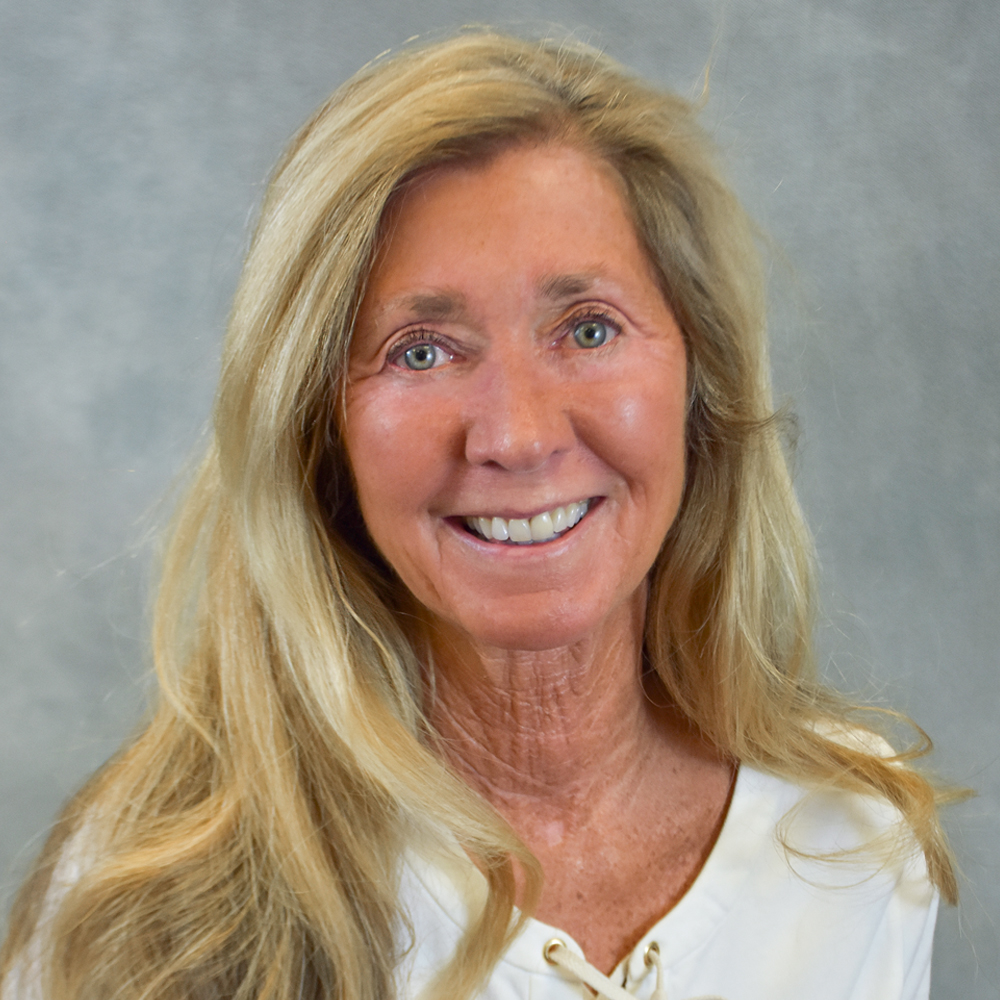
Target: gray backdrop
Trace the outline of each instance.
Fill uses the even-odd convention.
[[[998,557],[1000,553],[1000,267],[1000,5],[994,0],[507,0],[337,2],[328,0],[1,0],[0,22],[0,867],[8,900],[60,802],[108,755],[139,715],[148,664],[144,610],[149,531],[162,519],[162,498],[207,419],[225,313],[266,173],[289,135],[332,88],[368,59],[412,36],[472,22],[572,31],[661,83],[693,94],[711,58],[711,95],[704,118],[727,153],[735,185],[775,242],[775,373],[781,397],[791,398],[802,419],[797,481],[818,542],[824,575],[823,663],[837,683],[911,713],[938,742],[933,767],[980,794],[948,815],[965,875],[963,904],[940,919],[932,995],[939,999],[1000,997],[1000,794]]]

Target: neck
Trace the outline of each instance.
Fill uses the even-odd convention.
[[[544,651],[513,651],[477,646],[464,637],[437,630],[433,651],[433,678],[428,687],[428,715],[439,737],[443,754],[460,774],[512,821],[521,808],[575,814],[605,788],[623,789],[623,782],[644,760],[643,747],[657,730],[656,709],[644,692],[641,674],[641,641],[645,600],[639,594],[634,601],[612,612],[597,632],[572,646]]]
[[[571,934],[596,966],[609,972],[640,938],[681,897],[702,866],[722,824],[734,772],[732,763],[711,747],[677,711],[646,695],[641,672],[644,595],[639,594],[585,641],[561,649],[512,652],[481,647],[435,626],[432,669],[427,679],[427,713],[439,739],[440,751],[460,776],[484,796],[505,819],[541,864],[545,882],[534,916]],[[526,885],[515,869],[517,899]]]

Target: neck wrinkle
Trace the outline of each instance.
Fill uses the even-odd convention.
[[[641,640],[645,601],[641,599],[611,615],[599,633],[572,647],[540,651],[511,651],[475,648],[471,643],[436,631],[433,646],[433,699],[426,707],[443,755],[457,772],[504,814],[533,806],[562,815],[583,813],[595,794],[614,785],[622,792],[631,784],[630,775],[641,765],[644,740],[653,735],[655,709],[646,697],[641,677]]]

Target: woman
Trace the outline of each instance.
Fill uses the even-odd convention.
[[[650,89],[592,50],[473,33],[371,65],[335,93],[293,141],[270,185],[233,310],[209,447],[166,550],[153,638],[162,697],[153,720],[73,801],[18,903],[4,959],[6,995],[58,997],[581,997],[589,985],[608,997],[926,997],[936,891],[954,901],[955,882],[931,787],[814,677],[811,655],[811,561],[768,392],[760,275],[751,232],[685,102]]]

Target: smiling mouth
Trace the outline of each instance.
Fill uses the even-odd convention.
[[[591,505],[591,499],[567,504],[525,519],[475,516],[462,518],[467,529],[481,539],[512,545],[529,545],[549,541],[571,530],[587,513]]]

